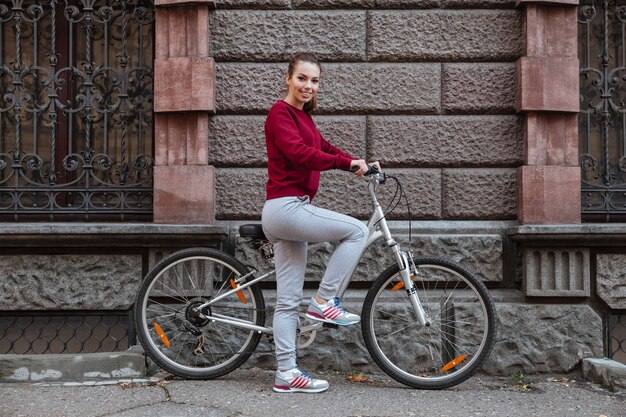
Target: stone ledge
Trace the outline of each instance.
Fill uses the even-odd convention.
[[[606,358],[585,358],[582,363],[582,372],[584,377],[592,382],[600,384],[615,392],[620,391],[626,391],[626,365],[620,363],[616,361]]]
[[[509,228],[507,231],[508,236],[515,241],[527,243],[546,244],[554,244],[560,242],[565,242],[569,246],[609,246],[622,245],[626,244],[626,223],[615,223],[611,224],[572,224],[550,225],[522,225]]]
[[[122,352],[112,352],[81,354],[31,354],[27,355],[13,354],[0,355],[0,383],[45,383],[84,382],[91,381],[95,384],[99,381],[109,381],[122,379],[145,378],[146,372],[146,364],[143,349],[138,346]]]
[[[176,245],[196,245],[209,244],[214,245],[226,238],[226,231],[222,226],[214,225],[186,225],[139,223],[0,223],[0,247],[13,247],[26,245],[31,247],[96,247],[111,246],[116,247],[139,246],[146,247]]]

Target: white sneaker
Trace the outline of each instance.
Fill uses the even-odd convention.
[[[316,379],[312,378],[308,373],[302,371],[297,367],[290,370],[284,371],[277,370],[275,378],[275,384],[273,388],[274,392],[289,393],[298,392],[313,393],[317,393],[325,391],[330,387],[326,380]]]
[[[360,316],[345,311],[340,305],[340,301],[338,297],[335,297],[322,304],[317,303],[315,297],[312,297],[307,311],[306,316],[311,319],[339,325],[349,325],[358,323],[360,320]]]

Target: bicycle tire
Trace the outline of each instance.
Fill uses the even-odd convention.
[[[134,304],[135,323],[138,339],[150,358],[160,367],[177,376],[189,379],[213,379],[233,371],[246,361],[258,345],[261,335],[257,332],[201,318],[192,308],[233,288],[230,279],[247,275],[248,269],[233,257],[219,250],[208,248],[189,248],[174,253],[166,257],[151,270],[142,282]],[[248,321],[259,326],[265,326],[265,305],[262,293],[255,284],[213,304],[202,312],[208,315],[222,315]]]
[[[421,326],[418,322],[399,274],[399,267],[394,265],[382,272],[373,283],[365,298],[362,313],[362,330],[365,344],[371,356],[382,370],[397,381],[414,388],[425,389],[445,389],[459,384],[472,376],[488,356],[493,346],[496,332],[496,315],[494,303],[484,284],[467,270],[455,263],[441,258],[415,258],[416,272],[412,272],[412,279],[421,303],[432,322],[431,327]]]

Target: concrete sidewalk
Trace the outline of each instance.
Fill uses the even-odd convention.
[[[236,416],[241,417],[324,416],[437,416],[458,417],[479,416],[622,417],[626,416],[626,394],[616,394],[583,380],[578,373],[567,376],[527,376],[516,374],[506,377],[477,376],[454,388],[442,391],[424,391],[409,389],[380,374],[364,375],[366,382],[355,382],[348,379],[349,375],[334,372],[317,375],[329,380],[331,387],[325,394],[279,394],[272,391],[273,371],[254,368],[247,370],[238,370],[220,379],[209,381],[189,381],[159,376],[148,382],[109,382],[104,385],[44,385],[21,383],[0,385],[0,417],[152,417],[156,416],[183,417],[193,416],[214,417]]]

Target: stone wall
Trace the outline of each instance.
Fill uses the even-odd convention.
[[[516,114],[515,60],[522,54],[522,19],[513,1],[447,1],[267,1],[218,1],[209,18],[209,52],[216,64],[216,114],[209,117],[209,164],[216,167],[216,219],[259,219],[265,193],[266,163],[263,123],[269,107],[284,95],[286,63],[293,53],[310,50],[318,55],[323,66],[316,123],[328,140],[356,156],[372,160],[380,160],[385,168],[401,177],[410,196],[413,219],[471,220],[507,220],[517,218],[517,169],[522,163],[522,122]],[[342,172],[328,172],[323,177],[318,203],[363,218],[368,216],[362,183]],[[396,217],[402,217],[407,212],[399,211]]]
[[[264,269],[264,261],[239,238],[236,230],[242,222],[259,221],[265,193],[266,159],[263,126],[268,108],[285,94],[284,77],[289,57],[298,51],[313,51],[323,61],[318,111],[314,118],[325,138],[341,148],[367,160],[380,160],[385,168],[402,180],[410,204],[413,226],[411,243],[408,239],[408,210],[403,203],[389,216],[397,240],[415,254],[445,256],[461,264],[487,282],[498,306],[498,334],[492,355],[483,370],[491,373],[572,371],[584,357],[603,355],[602,310],[591,306],[596,293],[613,293],[621,278],[610,271],[623,260],[604,255],[597,258],[601,289],[589,286],[596,255],[587,249],[571,249],[570,242],[560,242],[558,256],[551,256],[552,248],[528,248],[511,240],[506,232],[518,222],[518,174],[533,146],[525,146],[533,132],[523,114],[517,112],[519,73],[515,62],[527,54],[529,33],[524,32],[525,6],[509,0],[231,0],[218,2],[209,19],[209,52],[216,64],[216,114],[209,118],[209,164],[216,167],[216,218],[229,229],[230,248],[248,267]],[[299,353],[299,362],[311,369],[372,369],[359,331],[343,330],[319,333],[316,343]],[[340,171],[323,172],[317,204],[364,219],[370,216],[365,183]],[[344,301],[349,309],[359,312],[366,285],[391,262],[381,247],[373,246],[367,251]],[[311,292],[324,269],[333,248],[329,243],[310,245],[306,284]],[[271,345],[264,345],[248,365],[275,366]],[[381,201],[392,196],[395,186],[380,190]],[[330,342],[341,347],[341,355],[323,347]],[[572,252],[572,263],[555,262]],[[268,290],[268,309],[273,307],[273,294]],[[536,260],[534,270],[527,268],[527,260]]]

